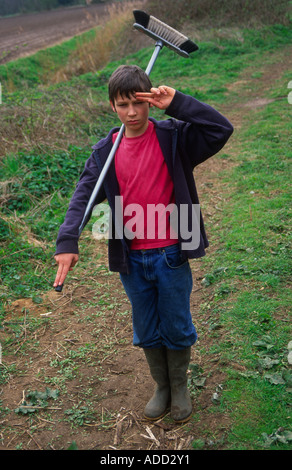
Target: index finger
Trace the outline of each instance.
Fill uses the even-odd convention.
[[[135,92],[135,98],[139,99],[140,100],[144,99],[153,98],[155,95],[155,93],[151,92]]]
[[[54,288],[63,284],[67,275],[69,271],[69,267],[68,265],[60,264],[58,268],[54,284]]]

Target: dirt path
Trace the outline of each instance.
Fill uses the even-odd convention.
[[[192,350],[192,363],[200,365],[208,376],[204,389],[193,398],[194,412],[200,419],[183,426],[174,424],[168,415],[154,424],[143,420],[143,408],[152,394],[154,386],[142,351],[132,346],[132,332],[130,306],[117,275],[107,273],[107,245],[101,241],[98,246],[100,272],[95,277],[95,286],[88,287],[86,280],[92,275],[88,271],[82,276],[82,268],[69,279],[62,295],[52,291],[43,296],[43,303],[37,304],[30,299],[19,299],[8,308],[3,330],[0,334],[0,341],[3,345],[16,324],[21,325],[21,335],[9,347],[10,353],[5,359],[5,368],[11,371],[7,384],[1,387],[2,410],[9,409],[9,414],[3,413],[0,422],[0,433],[4,438],[0,450],[11,450],[19,446],[24,449],[36,450],[53,449],[65,449],[75,440],[79,449],[104,450],[112,449],[133,450],[185,450],[190,448],[193,439],[200,438],[203,428],[222,434],[228,427],[228,417],[214,412],[210,418],[208,413],[216,387],[223,382],[224,376],[217,364],[219,358],[213,356],[209,364],[199,351],[211,345],[206,326],[209,318],[198,318],[197,313],[202,302],[201,279],[203,274],[198,263],[191,262],[194,282],[191,304],[194,320],[200,334],[199,347]],[[49,402],[46,410],[27,415],[18,414],[14,411],[22,404],[28,391],[45,391],[46,387],[60,391],[59,399]],[[95,420],[85,420],[80,427],[78,421],[87,406],[95,412]],[[29,326],[47,315],[49,322],[33,332],[29,333]],[[215,164],[211,166],[213,175],[205,179],[205,185],[210,184],[219,167]],[[24,344],[29,350],[29,357],[21,352]],[[94,350],[85,351],[89,344]],[[14,364],[18,372],[13,373]],[[87,353],[83,357],[82,349]]]
[[[34,53],[41,49],[55,45],[74,36],[86,31],[100,24],[107,13],[108,5],[98,4],[93,5],[65,8],[61,8],[56,10],[15,16],[4,18],[0,18],[0,64]]]
[[[9,450],[20,446],[24,449],[36,450],[51,449],[66,449],[74,440],[79,449],[106,450],[185,450],[190,449],[194,439],[200,439],[205,430],[217,438],[216,448],[220,448],[230,425],[228,416],[219,412],[208,412],[212,406],[212,397],[224,379],[219,356],[215,354],[209,356],[200,353],[212,347],[212,340],[208,330],[212,315],[198,316],[201,303],[210,301],[213,294],[212,288],[203,290],[201,283],[204,274],[199,260],[191,262],[194,281],[194,287],[191,298],[191,307],[195,325],[199,333],[199,341],[192,351],[191,363],[202,367],[203,375],[207,380],[203,388],[193,396],[194,419],[186,425],[178,426],[167,416],[154,424],[143,420],[143,408],[152,394],[154,386],[142,350],[132,347],[132,332],[130,306],[117,274],[109,274],[107,270],[107,245],[100,241],[96,247],[99,258],[94,267],[99,273],[93,274],[90,269],[86,272],[82,266],[71,275],[62,294],[52,291],[44,295],[42,304],[36,304],[30,299],[19,299],[9,307],[0,340],[3,345],[13,326],[19,322],[22,329],[20,336],[9,346],[10,354],[5,357],[5,367],[11,370],[7,384],[1,387],[2,409],[10,409],[9,413],[2,416],[0,422],[0,433],[4,437],[0,449]],[[215,219],[218,205],[223,203],[217,174],[228,165],[228,161],[215,157],[199,167],[195,173],[202,202],[205,196],[213,202],[204,205],[205,222],[210,225]],[[51,402],[46,410],[29,415],[16,414],[14,410],[21,404],[28,391],[45,391],[46,387],[60,390],[59,399]],[[94,410],[96,418],[79,426],[77,421],[85,407]],[[28,326],[46,316],[50,322],[29,334]],[[82,349],[86,350],[88,344],[94,347],[93,353],[90,348],[84,357],[81,353]],[[21,352],[24,344],[29,350],[28,355]],[[216,241],[212,240],[209,252],[214,250]],[[88,286],[88,277],[95,282]],[[220,341],[220,331],[215,340]],[[18,373],[13,372],[14,364]]]

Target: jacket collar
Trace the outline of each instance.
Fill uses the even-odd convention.
[[[153,122],[157,131],[159,142],[162,138],[163,141],[163,134],[160,134],[160,131],[168,131],[176,129],[174,123],[173,119],[168,119],[164,121],[158,121],[151,117],[149,117],[149,120]],[[99,150],[105,147],[111,143],[112,145],[112,138],[113,134],[119,131],[121,129],[119,127],[115,127],[110,130],[110,131],[106,137],[102,139],[94,145],[92,147],[93,150]]]
[[[169,119],[162,121],[157,121],[152,118],[148,119],[154,123],[156,130],[156,134],[172,180],[174,176],[173,171],[176,153],[177,143],[177,129],[173,119]],[[111,130],[107,136],[92,147],[94,151],[96,161],[101,172],[102,167],[106,160],[109,154],[113,144],[112,138],[114,133],[118,132],[120,128],[116,127]],[[114,163],[112,163],[108,172],[108,177],[117,184],[114,167]],[[107,183],[108,178],[105,178],[105,187]],[[169,138],[169,133],[171,133],[171,138]]]

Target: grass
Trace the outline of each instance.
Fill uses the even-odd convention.
[[[291,339],[291,287],[289,280],[291,269],[291,240],[290,211],[291,189],[288,176],[291,171],[291,138],[289,127],[291,108],[285,98],[269,103],[264,109],[253,112],[252,120],[246,119],[240,135],[237,140],[238,155],[235,160],[236,164],[230,171],[221,175],[228,198],[218,219],[220,228],[216,236],[220,247],[206,262],[205,284],[212,285],[215,293],[213,302],[207,306],[217,312],[219,322],[229,334],[219,349],[223,362],[239,364],[241,372],[227,367],[228,377],[222,395],[222,409],[228,409],[234,423],[229,438],[229,449],[258,449],[267,447],[271,449],[289,449],[292,442],[275,438],[277,431],[290,429],[289,391],[291,391],[291,371],[287,360],[288,344]],[[275,95],[282,95],[282,88],[272,90]]]
[[[291,376],[287,360],[288,344],[291,339],[290,319],[291,291],[289,283],[291,268],[291,240],[289,202],[291,198],[289,179],[291,156],[291,106],[287,101],[289,72],[285,70],[278,81],[264,91],[264,97],[275,100],[263,107],[242,112],[242,127],[233,137],[231,153],[222,152],[218,157],[231,164],[217,177],[223,201],[207,227],[213,249],[201,262],[204,275],[200,315],[203,320],[202,329],[210,339],[206,348],[197,344],[205,361],[219,357],[218,367],[227,377],[218,392],[218,400],[205,412],[211,416],[219,413],[228,415],[231,423],[222,440],[214,441],[219,448],[243,450],[256,449],[291,450],[289,399]],[[0,329],[6,320],[6,308],[17,298],[31,298],[35,305],[51,287],[55,274],[54,241],[78,177],[89,154],[91,145],[117,123],[107,103],[107,81],[113,69],[122,62],[137,63],[145,68],[147,64],[153,49],[145,48],[118,61],[112,62],[96,73],[89,72],[61,83],[38,86],[36,78],[43,61],[34,62],[35,56],[8,66],[34,72],[27,76],[27,88],[15,81],[10,93],[4,89],[0,121],[5,133],[1,149],[0,201],[1,205],[0,234],[1,294]],[[200,51],[189,60],[180,58],[170,51],[164,49],[151,77],[154,84],[164,82],[215,106],[239,113],[249,96],[241,77],[250,69],[255,83],[260,85],[264,72],[264,65],[276,63],[278,54],[291,42],[291,29],[279,25],[259,30],[241,30],[229,36],[218,30],[210,40],[200,42]],[[84,261],[78,275],[88,277],[88,287],[97,289],[94,299],[80,299],[70,321],[90,325],[90,338],[84,347],[72,346],[50,360],[50,372],[39,369],[39,380],[51,387],[60,389],[65,397],[68,383],[74,380],[79,385],[87,381],[87,397],[80,391],[80,401],[67,403],[65,418],[75,428],[93,420],[91,377],[83,375],[84,362],[101,378],[102,363],[99,357],[100,351],[109,356],[125,340],[112,331],[110,337],[102,336],[108,317],[117,308],[121,328],[129,321],[129,310],[120,311],[119,300],[113,301],[110,281],[111,275],[104,266],[97,266],[93,242],[88,243],[92,222],[82,236],[81,245]],[[29,362],[29,348],[38,350],[37,335],[51,323],[47,318],[39,322],[23,317],[11,325],[5,345]],[[22,371],[14,364],[1,368],[0,383],[5,384],[13,374],[21,375]],[[209,430],[202,427],[201,435],[194,439],[193,448],[210,448]],[[68,58],[70,50],[65,47],[59,57]],[[212,195],[207,193],[204,205],[210,204]],[[203,413],[199,413],[195,420],[205,419]],[[101,418],[101,426],[107,426],[107,419]],[[93,278],[99,273],[99,286]],[[57,54],[58,48],[47,53]],[[23,340],[26,334],[30,342]]]

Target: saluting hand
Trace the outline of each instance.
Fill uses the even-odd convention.
[[[156,107],[160,109],[165,110],[170,104],[175,94],[176,90],[170,87],[166,86],[160,86],[157,88],[151,88],[150,92],[136,92],[135,95],[136,99],[140,101],[147,102]]]

